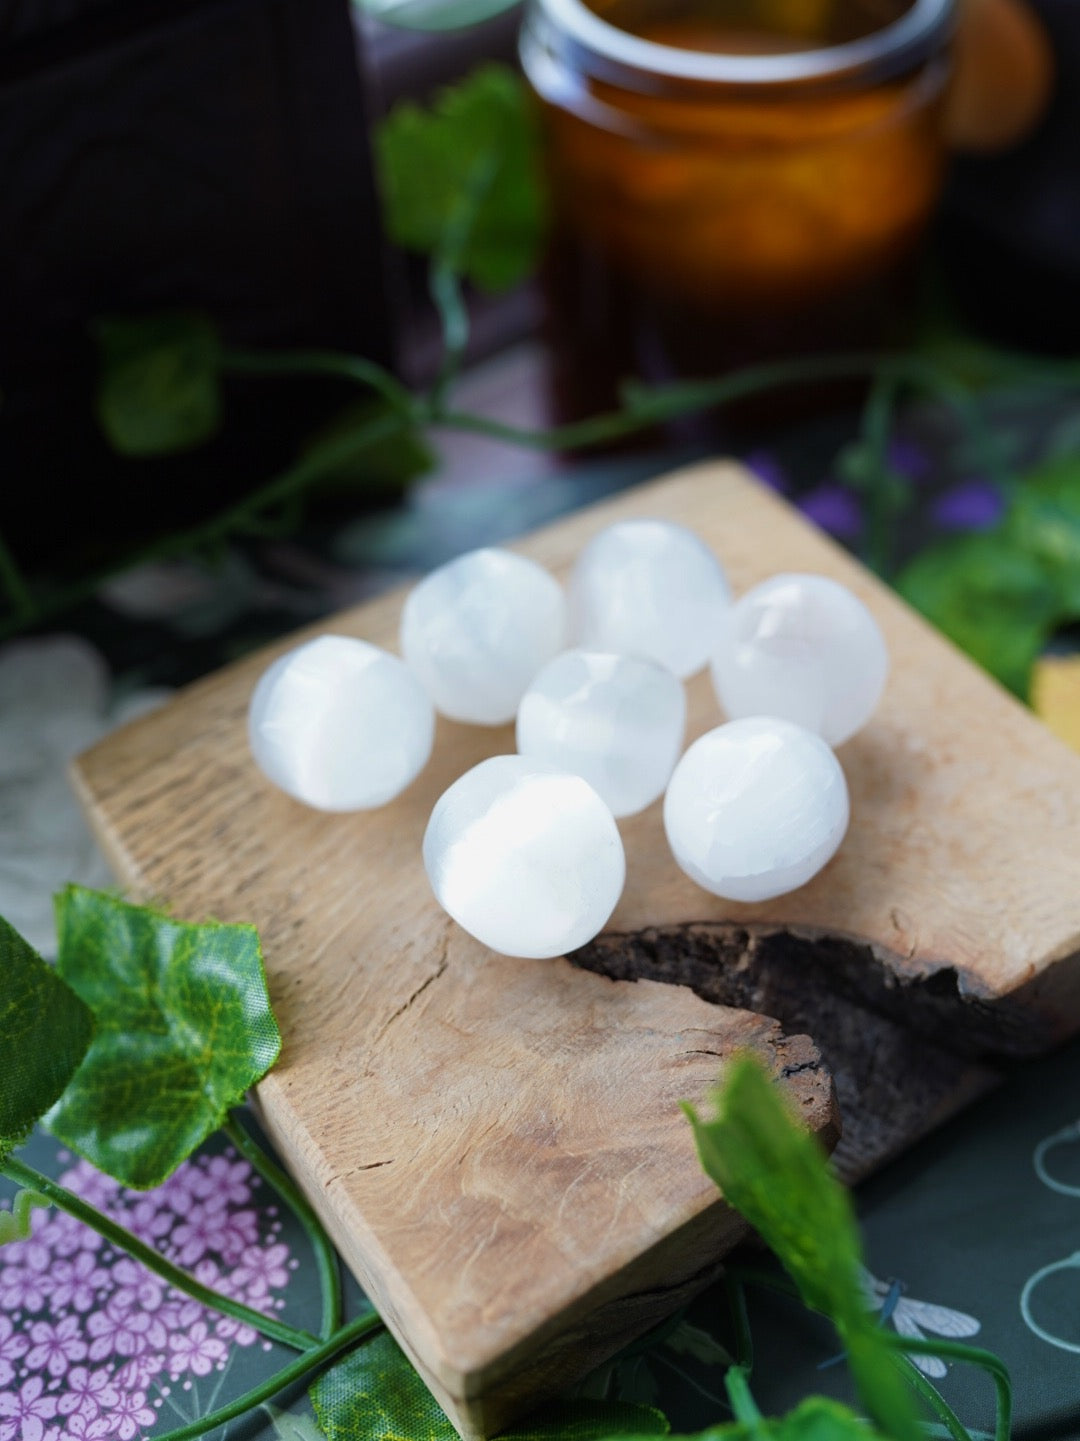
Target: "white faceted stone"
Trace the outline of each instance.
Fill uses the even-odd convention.
[[[485,725],[500,725],[513,719],[521,698],[536,672],[565,646],[565,597],[557,581],[537,563],[501,549],[487,548],[470,552],[433,571],[411,591],[404,606],[400,634],[402,654],[441,713],[454,720]]]
[[[638,519],[617,522],[596,535],[580,553],[570,581],[571,640],[581,648],[643,656],[660,663],[682,680],[702,669],[711,654],[720,620],[730,603],[730,590],[720,563],[700,538],[684,526],[662,520]]]
[[[607,922],[623,890],[626,863],[619,832],[609,809],[585,780],[528,757],[505,755],[486,759],[457,780],[435,804],[423,841],[424,863],[437,901],[471,935],[497,952],[529,959],[560,956],[589,942]]]
[[[674,771],[664,802],[664,824],[677,863],[699,886],[726,899],[745,902],[762,901],[797,889],[822,869],[838,849],[849,823],[849,802],[845,778],[835,755],[820,737],[781,719],[758,717],[732,721],[705,734],[689,748]]]
[[[883,635],[867,607],[846,587],[824,576],[808,574],[779,574],[752,588],[727,612],[718,631],[710,668],[719,701],[730,718],[767,714],[790,720],[822,736],[832,747],[841,744],[864,725],[879,702],[888,672],[888,655]]]
[[[294,798],[323,811],[348,811],[378,807],[392,800],[414,780],[430,758],[434,733],[434,711],[421,685],[399,658],[360,639],[330,635],[306,643],[275,660],[256,684],[249,710],[249,741],[255,761],[270,780]]]
[[[643,658],[570,649],[549,662],[534,679],[519,708],[517,722],[517,751],[584,777],[617,817],[635,814],[662,795],[680,753],[685,730],[686,702],[683,686],[668,669]]]

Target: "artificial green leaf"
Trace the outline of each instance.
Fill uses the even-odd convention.
[[[90,1010],[68,984],[36,952],[13,927],[0,918],[0,1075],[0,1161],[26,1138],[34,1126],[63,1093],[86,1055],[94,1029]]]
[[[726,1200],[754,1226],[788,1271],[807,1304],[829,1316],[843,1339],[861,1400],[871,1416],[895,1441],[916,1441],[920,1435],[910,1397],[899,1376],[882,1335],[869,1317],[861,1285],[862,1251],[849,1196],[830,1171],[822,1150],[796,1117],[755,1058],[746,1053],[732,1061],[715,1096],[716,1118],[705,1122],[687,1105],[702,1166],[723,1192]]]
[[[382,400],[370,399],[351,403],[311,439],[300,460],[321,466],[320,488],[346,489],[370,495],[398,494],[436,465],[437,457],[421,430],[402,417],[394,428],[385,434],[381,422],[394,416],[390,406]],[[357,441],[346,459],[338,458],[343,446],[347,447],[351,437]],[[365,432],[374,430],[379,429],[369,442],[364,439]]]
[[[95,325],[101,363],[96,406],[100,425],[111,445],[124,456],[143,457],[171,454],[198,447],[214,435],[220,423],[221,404],[219,378],[220,345],[216,329],[207,317],[195,314],[162,314],[143,317],[102,319]]]
[[[316,1380],[308,1392],[327,1441],[457,1441],[457,1432],[393,1338],[383,1331],[360,1346]],[[664,1436],[669,1429],[666,1418],[651,1408],[625,1403],[581,1400],[546,1407],[505,1435],[508,1441],[602,1441],[607,1438]]]
[[[96,1035],[84,1062],[47,1120],[57,1138],[125,1185],[140,1188],[157,1187],[225,1118],[227,1112],[277,1059],[282,1041],[269,1002],[258,934],[251,925],[187,924],[100,892],[69,885],[56,899],[59,940],[58,969],[95,1015]]]
[[[1055,588],[1063,620],[1072,620],[1080,616],[1080,456],[1074,454],[1060,456],[1024,477],[1016,489],[1003,529],[1004,536],[1039,565],[1047,579]]]
[[[376,147],[385,201],[386,222],[391,239],[406,248],[443,258],[452,268],[486,290],[503,290],[523,280],[536,265],[542,233],[544,205],[538,167],[535,123],[522,79],[508,67],[489,63],[440,95],[432,109],[423,109],[408,101],[394,108],[376,133]]]
[[[1062,609],[1058,589],[1042,564],[1006,534],[997,530],[956,537],[924,551],[897,578],[897,587],[903,596],[958,645],[1020,697],[1027,700],[1033,663],[1056,627]]]
[[[26,1189],[19,1189],[14,1195],[11,1211],[0,1210],[0,1247],[9,1242],[27,1240],[31,1233],[31,1211],[35,1208],[46,1209],[52,1204],[48,1198],[36,1192]]]
[[[448,31],[472,26],[492,18],[513,6],[519,0],[353,0],[359,9],[384,23],[400,28],[423,31]]]

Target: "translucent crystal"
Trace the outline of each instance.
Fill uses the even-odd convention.
[[[767,714],[787,719],[816,732],[832,746],[840,745],[866,723],[879,701],[888,672],[886,643],[876,622],[866,606],[846,587],[822,575],[779,574],[752,588],[731,607],[719,626],[711,666],[712,681],[721,704],[730,718]]]
[[[574,644],[586,649],[644,656],[662,664],[682,679],[703,668],[713,650],[719,622],[730,602],[730,590],[719,562],[700,538],[682,525],[654,519],[635,519],[615,523],[596,535],[580,553],[570,581],[571,638]]]
[[[686,704],[683,686],[668,669],[642,658],[570,649],[549,662],[534,679],[518,708],[517,743],[519,752],[579,775],[589,782],[617,817],[635,814],[662,795],[681,750],[685,728]]]
[[[525,690],[539,669],[565,645],[565,601],[561,587],[547,571],[532,561],[500,549],[488,548],[470,552],[432,572],[410,592],[402,612],[401,652],[441,713],[454,720],[494,726],[512,720]]]
[[[249,740],[254,759],[267,777],[294,798],[323,811],[346,811],[378,807],[392,800],[414,780],[430,758],[434,732],[434,709],[420,684],[401,660],[367,641],[330,634],[306,643],[277,659],[261,677],[254,690],[249,710]]]
[[[664,824],[677,863],[700,887],[729,900],[751,902],[765,900],[796,889],[820,871],[839,848],[849,821],[849,801],[844,775],[831,749],[819,736],[783,720],[759,717],[732,721],[705,734],[689,748],[675,769],[664,801]]]
[[[613,911],[624,885],[625,863],[621,840],[610,810],[586,781],[528,757],[505,755],[487,759],[460,777],[435,804],[423,841],[423,861],[438,903],[467,931],[489,948],[515,957],[542,958],[558,956],[584,945],[600,931]]]

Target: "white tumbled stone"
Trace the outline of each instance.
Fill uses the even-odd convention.
[[[505,754],[485,760],[461,776],[436,802],[423,841],[423,860],[437,901],[465,930],[494,951],[527,959],[560,956],[587,943],[604,927],[618,900],[625,880],[625,859],[619,831],[608,807],[583,779],[529,757]]]
[[[690,747],[677,765],[664,800],[664,824],[675,859],[690,878],[711,893],[733,901],[758,902],[795,890],[816,875],[837,851],[849,823],[849,799],[844,775],[834,753],[818,735],[785,721],[766,716],[734,720],[707,733]]]
[[[718,560],[699,537],[683,525],[656,519],[633,519],[615,523],[594,536],[578,557],[569,586],[571,640],[574,645],[587,649],[638,655],[654,660],[683,680],[700,670],[709,659],[721,617],[730,604],[730,589]]]
[[[635,814],[662,795],[680,753],[685,730],[686,704],[684,687],[668,669],[644,658],[572,649],[554,658],[537,675],[520,703],[517,720],[517,751],[584,777],[617,817]]]
[[[363,640],[329,634],[308,642],[278,658],[258,680],[249,707],[249,739],[253,757],[264,774],[285,792],[308,805],[328,812],[376,808],[392,800],[414,780],[430,758],[434,733],[434,710],[420,683],[399,658]]]
[[[565,646],[566,610],[562,587],[542,566],[509,551],[489,547],[466,553],[429,574],[408,594],[403,611],[400,635],[402,654],[441,713],[454,720],[483,725],[498,725],[513,720],[522,696],[536,672]]]
[[[710,670],[717,697],[729,718],[768,714],[786,719],[815,732],[835,747],[864,726],[879,702],[888,672],[888,653],[882,633],[867,607],[848,588],[825,576],[810,574],[778,574],[752,588],[727,611],[716,634]]]

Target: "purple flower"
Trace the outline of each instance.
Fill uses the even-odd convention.
[[[146,1198],[157,1200],[165,1204],[178,1216],[185,1216],[190,1209],[195,1199],[195,1190],[199,1177],[197,1167],[189,1161],[182,1164],[162,1186],[146,1194]]]
[[[117,1306],[115,1296],[104,1308],[89,1317],[87,1329],[92,1339],[89,1351],[90,1360],[101,1361],[112,1353],[125,1358],[139,1356],[149,1349],[162,1349],[166,1346],[167,1331],[161,1320],[153,1314],[135,1308]]]
[[[165,1284],[140,1263],[124,1256],[112,1269],[112,1279],[119,1284],[110,1302],[118,1311],[129,1310],[135,1306],[148,1313],[158,1311],[162,1305],[165,1293]]]
[[[96,1293],[109,1283],[109,1272],[97,1265],[97,1258],[92,1251],[79,1251],[73,1260],[56,1260],[52,1269],[51,1302],[54,1309],[73,1307],[78,1311],[85,1312],[93,1306]]]
[[[19,1392],[0,1392],[0,1441],[42,1441],[45,1431],[44,1420],[51,1420],[57,1413],[57,1397],[44,1394],[44,1379],[39,1375],[33,1375],[25,1381]]]
[[[26,1366],[32,1370],[47,1369],[52,1377],[62,1376],[71,1363],[83,1360],[87,1353],[87,1347],[81,1336],[80,1318],[73,1315],[66,1317],[55,1324],[44,1321],[35,1322],[30,1329],[30,1337],[33,1345],[26,1357]]]
[[[113,1421],[111,1417],[103,1414],[90,1417],[76,1411],[68,1419],[63,1441],[101,1441],[110,1434],[113,1428]],[[44,1441],[50,1441],[47,1436]]]
[[[175,1219],[174,1214],[169,1210],[160,1208],[149,1199],[144,1197],[117,1216],[120,1222],[137,1237],[150,1245],[155,1245],[157,1241],[169,1231]]]
[[[210,1250],[221,1252],[224,1248],[229,1228],[229,1216],[226,1208],[213,1202],[209,1204],[197,1202],[191,1205],[184,1223],[174,1229],[171,1240],[178,1251],[178,1262],[183,1266],[190,1266],[201,1259]]]
[[[91,1252],[99,1250],[103,1244],[103,1238],[90,1227],[64,1212],[58,1212],[48,1220],[40,1235],[40,1239],[48,1244],[55,1256],[68,1257],[84,1251]]]
[[[251,1168],[248,1162],[241,1160],[231,1160],[226,1156],[215,1156],[210,1159],[204,1170],[197,1171],[191,1183],[194,1194],[204,1200],[212,1199],[223,1205],[242,1205],[251,1199],[251,1189],[248,1183],[251,1177]]]
[[[984,530],[998,523],[1004,508],[1004,501],[998,489],[985,480],[974,478],[957,484],[938,497],[932,508],[932,518],[939,527],[948,530]]]
[[[219,1316],[215,1322],[215,1334],[224,1341],[230,1341],[239,1346],[245,1347],[250,1346],[258,1339],[259,1333],[251,1326],[231,1316]]]
[[[5,1266],[0,1272],[0,1307],[7,1311],[23,1310],[35,1313],[43,1308],[50,1284],[39,1271],[20,1266]]]
[[[120,1190],[119,1182],[99,1171],[85,1160],[79,1160],[76,1165],[61,1176],[61,1183],[90,1204],[100,1209],[105,1208],[117,1195]]]
[[[78,1414],[88,1421],[92,1421],[101,1411],[109,1409],[115,1405],[118,1399],[118,1391],[107,1368],[92,1370],[83,1366],[75,1366],[68,1372],[65,1382],[65,1389],[58,1402],[58,1413],[68,1416]]]
[[[282,1243],[266,1248],[250,1245],[242,1253],[240,1266],[234,1271],[231,1280],[235,1286],[242,1287],[248,1298],[254,1300],[265,1296],[271,1287],[282,1287],[288,1282],[288,1273],[285,1263],[288,1258],[288,1248]]]
[[[6,1386],[11,1380],[15,1373],[14,1363],[22,1358],[29,1348],[29,1340],[24,1335],[15,1332],[12,1322],[6,1315],[0,1315],[0,1386]]]
[[[196,1376],[206,1376],[216,1364],[224,1361],[227,1355],[227,1347],[224,1341],[210,1334],[205,1322],[199,1321],[188,1332],[170,1335],[168,1344],[171,1352],[169,1359],[170,1374],[175,1378],[186,1369]]]
[[[932,474],[934,463],[930,454],[914,441],[895,436],[889,443],[887,450],[887,462],[889,469],[917,482],[925,480]]]
[[[824,530],[840,539],[852,539],[860,533],[862,526],[861,510],[858,499],[848,490],[837,484],[825,483],[798,501],[799,508],[807,517]]]
[[[114,1373],[113,1380],[117,1386],[126,1391],[137,1390],[145,1390],[151,1381],[166,1367],[166,1357],[161,1353],[148,1352],[126,1362]]]
[[[49,1245],[38,1235],[32,1235],[28,1240],[8,1243],[5,1249],[5,1261],[39,1273],[45,1273],[49,1268],[51,1259]]]
[[[112,1434],[118,1435],[122,1441],[132,1441],[140,1428],[153,1426],[157,1419],[155,1411],[147,1405],[145,1392],[140,1389],[121,1393],[117,1404],[113,1407],[110,1420]]]

